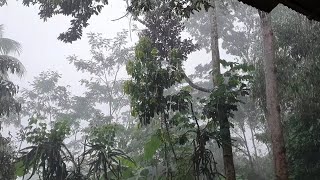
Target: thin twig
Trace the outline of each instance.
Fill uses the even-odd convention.
[[[129,12],[126,13],[126,14],[118,18],[111,20],[112,21],[117,21],[124,18],[125,17],[129,15]]]

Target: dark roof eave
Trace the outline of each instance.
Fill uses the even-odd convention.
[[[311,20],[313,20],[320,21],[320,7],[316,7],[318,6],[316,4],[315,7],[309,8],[303,4],[296,1],[290,0],[239,0],[239,1],[256,8],[263,11],[268,12],[270,12],[280,3],[286,6],[291,9],[295,10],[295,11],[300,13],[304,15]]]
[[[268,12],[268,13],[272,11],[279,3],[277,0],[239,0],[239,1],[256,8],[263,11]]]

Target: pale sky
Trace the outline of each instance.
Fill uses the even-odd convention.
[[[81,78],[85,77],[81,72],[77,72],[74,66],[69,64],[66,57],[70,55],[76,55],[84,59],[90,57],[88,41],[86,34],[90,32],[102,33],[106,38],[112,38],[116,36],[116,33],[122,31],[122,29],[129,29],[129,18],[124,18],[115,22],[110,20],[119,18],[125,14],[126,4],[120,0],[111,0],[109,5],[104,8],[102,13],[98,16],[94,16],[89,20],[90,25],[84,31],[82,39],[77,41],[72,44],[66,44],[56,39],[59,34],[66,31],[70,25],[70,18],[63,16],[56,16],[45,22],[38,17],[38,7],[34,6],[27,7],[23,6],[21,1],[12,0],[8,0],[8,6],[0,7],[0,24],[3,24],[5,29],[5,37],[13,39],[21,43],[23,51],[19,58],[24,65],[27,71],[26,75],[21,79],[13,78],[13,81],[21,87],[27,88],[28,82],[33,82],[33,77],[38,75],[40,72],[48,70],[56,70],[62,74],[62,83],[65,85],[70,85],[72,93],[77,95],[81,94],[84,90],[78,82]],[[196,65],[210,61],[210,55],[203,52],[193,53],[185,65],[187,74],[191,74]],[[226,55],[225,51],[220,48],[220,54],[222,59],[231,60],[231,56]],[[133,38],[133,45],[137,40],[137,38]]]
[[[62,16],[56,16],[45,22],[38,17],[38,7],[34,6],[26,7],[22,5],[21,1],[10,0],[6,6],[0,8],[0,24],[4,24],[5,30],[4,36],[15,40],[21,43],[23,51],[19,58],[26,68],[27,74],[20,80],[16,78],[13,79],[16,83],[22,87],[27,87],[28,82],[32,82],[34,76],[37,76],[40,72],[48,70],[56,70],[62,74],[62,78],[63,84],[71,85],[73,93],[79,94],[82,88],[79,88],[78,80],[80,80],[84,75],[76,71],[72,64],[71,66],[66,59],[69,55],[76,55],[82,58],[89,58],[90,56],[89,52],[90,48],[87,41],[86,34],[90,32],[95,32],[102,33],[105,37],[110,38],[115,37],[117,32],[119,32],[123,29],[129,29],[129,18],[124,18],[118,21],[111,21],[124,15],[126,8],[124,1],[116,0],[111,0],[109,5],[104,8],[102,13],[98,16],[94,16],[89,20],[90,25],[84,31],[82,39],[70,44],[66,44],[56,39],[61,32],[65,32],[70,27],[70,17]],[[202,52],[196,52],[190,56],[190,60],[185,65],[188,74],[192,72],[195,66],[200,62],[210,62],[210,56]],[[133,38],[133,45],[137,40],[137,38]],[[225,52],[221,52],[221,56],[225,56]]]
[[[110,20],[120,17],[125,14],[125,4],[114,0],[107,6],[103,9],[103,13],[98,16],[94,16],[89,22],[90,26],[84,30],[84,35],[82,39],[77,41],[72,44],[66,44],[56,39],[60,33],[63,32],[69,28],[69,17],[61,16],[56,16],[45,22],[39,19],[37,7],[33,6],[28,7],[24,7],[20,1],[10,0],[6,6],[0,8],[0,24],[4,24],[5,32],[4,36],[15,40],[21,43],[23,51],[19,58],[24,65],[27,71],[26,76],[22,78],[18,84],[23,87],[33,80],[33,77],[38,75],[42,71],[49,70],[58,70],[59,73],[63,74],[63,83],[68,84],[72,86],[76,86],[78,81],[81,77],[81,73],[77,73],[73,65],[70,65],[66,59],[67,56],[75,54],[82,58],[86,58],[90,57],[89,52],[90,48],[87,41],[86,34],[90,32],[98,32],[109,38],[115,37],[116,33],[124,29],[129,29],[129,22],[127,18],[114,22]],[[71,88],[75,91],[80,88]],[[17,82],[15,77],[14,80]]]
[[[4,36],[15,40],[21,43],[23,51],[19,57],[18,57],[25,67],[27,72],[25,76],[20,79],[16,77],[12,77],[13,82],[23,88],[27,88],[29,83],[32,82],[34,77],[39,75],[40,72],[48,70],[54,70],[62,74],[61,84],[71,86],[72,94],[79,95],[85,90],[78,81],[86,76],[80,72],[77,72],[75,67],[67,62],[68,55],[76,55],[81,58],[86,59],[90,59],[90,48],[86,34],[90,32],[101,33],[108,38],[116,37],[116,33],[122,31],[122,29],[129,29],[130,23],[128,17],[117,21],[111,21],[126,14],[126,5],[124,1],[118,0],[111,0],[109,5],[105,7],[100,15],[92,17],[89,22],[90,24],[84,31],[82,39],[70,44],[63,43],[57,39],[59,34],[66,31],[70,26],[70,17],[60,15],[49,19],[46,23],[38,17],[38,7],[34,6],[26,7],[22,5],[21,1],[10,0],[7,6],[0,7],[0,24],[4,24]],[[190,55],[188,60],[185,64],[186,73],[191,74],[196,66],[200,63],[211,62],[210,54],[206,54],[203,50]],[[231,56],[226,55],[224,51],[220,48],[221,58],[230,60]],[[132,45],[138,41],[137,36],[133,34]]]
[[[116,37],[116,33],[122,31],[122,29],[129,29],[130,23],[128,17],[117,21],[111,21],[126,14],[126,5],[124,1],[118,0],[111,0],[109,4],[105,7],[100,15],[92,17],[89,22],[90,24],[84,31],[82,39],[72,43],[67,44],[60,41],[57,38],[61,32],[65,32],[70,26],[70,17],[59,15],[49,19],[45,23],[38,15],[38,6],[33,6],[27,7],[23,6],[21,1],[9,0],[7,6],[0,7],[0,24],[4,24],[4,37],[13,39],[21,43],[23,51],[18,58],[25,66],[27,73],[20,79],[16,77],[12,77],[13,82],[23,88],[27,88],[29,83],[32,82],[34,77],[39,75],[40,72],[48,70],[54,70],[62,74],[61,84],[71,86],[72,94],[79,95],[86,89],[80,85],[79,80],[86,76],[80,72],[77,72],[75,67],[67,62],[68,55],[76,55],[81,58],[86,59],[90,59],[90,48],[86,34],[92,32],[97,33],[101,33],[108,38]],[[202,51],[191,54],[189,59],[185,64],[186,73],[191,74],[196,66],[200,63],[210,62],[210,55]],[[133,35],[133,40],[129,44],[133,44],[137,42],[137,36]],[[226,59],[225,51],[220,50],[223,59]]]

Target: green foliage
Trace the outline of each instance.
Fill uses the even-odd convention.
[[[103,178],[108,179],[107,177],[119,179],[121,178],[123,174],[128,176],[135,167],[134,161],[121,150],[114,148],[116,140],[115,137],[116,131],[119,130],[118,125],[106,125],[92,128],[84,145],[84,152],[78,157],[78,161],[77,163],[73,155],[64,143],[64,140],[69,136],[71,131],[69,122],[61,120],[54,123],[52,128],[49,129],[43,118],[34,116],[29,121],[29,125],[25,128],[26,132],[26,141],[31,145],[22,149],[16,163],[16,175],[24,176],[31,171],[31,175],[27,177],[29,178],[33,177],[38,172],[42,178],[52,180],[60,179],[75,180],[93,178]]]
[[[30,84],[31,86],[31,90],[24,89],[23,94],[25,100],[26,108],[29,108],[25,110],[31,114],[34,113],[38,113],[44,115],[50,114],[55,117],[57,115],[58,111],[68,106],[69,101],[68,97],[70,93],[67,89],[67,87],[57,85],[62,75],[57,72],[53,71],[46,71],[40,73],[38,77],[35,77],[34,81]],[[39,104],[46,104],[42,106]],[[59,107],[54,107],[56,105]]]
[[[13,74],[18,74],[16,75],[21,76],[23,75],[25,71],[24,67],[18,59],[12,56],[6,55],[0,55],[0,63],[1,67],[0,71],[3,76],[7,76],[9,72],[10,73]]]
[[[317,119],[319,113],[317,109],[312,109],[313,115],[308,115],[310,113],[304,112],[297,117],[291,117],[286,127],[288,128],[287,140],[288,154],[288,159],[290,163],[291,171],[292,178],[297,179],[316,179],[320,176],[319,171],[320,161],[318,148],[320,144],[317,140],[320,136],[318,130],[320,127],[320,123]]]
[[[31,0],[24,0],[22,5],[28,6],[33,5],[37,5],[39,8],[39,17],[45,21],[55,15],[61,14],[67,16],[71,16],[73,19],[69,22],[71,22],[71,26],[68,31],[60,34],[58,38],[64,42],[68,42],[70,43],[78,39],[82,36],[83,29],[89,25],[88,21],[92,15],[98,15],[101,11],[104,6],[108,4],[108,0],[97,1],[99,0],[79,1],[71,1],[57,0],[47,1],[35,0],[37,1]]]
[[[158,18],[160,12],[163,12],[168,6],[158,3],[153,12],[146,13],[145,24],[147,28],[136,47],[136,58],[127,64],[127,72],[133,78],[125,83],[125,92],[130,95],[133,115],[138,116],[142,124],[147,124],[151,123],[151,119],[159,119],[163,133],[162,145],[159,149],[157,143],[150,151],[145,151],[144,156],[151,157],[156,151],[158,156],[163,157],[165,161],[155,162],[151,162],[152,165],[157,167],[158,164],[164,164],[167,178],[171,177],[178,178],[193,177],[193,178],[205,176],[210,179],[219,176],[212,151],[206,147],[206,143],[213,139],[219,138],[213,125],[205,124],[204,127],[200,127],[198,118],[199,112],[194,112],[193,105],[193,99],[191,95],[192,89],[184,87],[177,90],[172,90],[176,85],[181,84],[185,76],[182,67],[183,62],[191,52],[195,51],[198,47],[188,40],[181,40],[180,35],[184,28],[180,23],[181,19],[175,16],[170,11]],[[251,77],[246,73],[251,69],[243,65],[229,63],[225,62],[226,66],[231,66],[230,70],[226,73],[225,77],[231,82],[225,86],[223,78],[221,83],[232,92],[237,88],[242,89],[238,91],[245,91],[246,86],[240,83],[248,80]],[[147,147],[153,143],[159,142],[152,134],[151,141],[146,144]],[[202,117],[201,122],[206,123],[206,117]],[[235,71],[243,73],[244,75],[235,74]],[[237,101],[230,103],[237,103]]]
[[[38,77],[35,77],[34,81],[30,85],[30,89],[23,89],[21,97],[19,99],[22,104],[21,116],[27,118],[31,118],[35,115],[44,119],[52,123],[53,122],[63,120],[68,121],[73,127],[77,127],[79,124],[77,116],[78,116],[76,109],[77,105],[77,99],[71,97],[71,93],[68,88],[69,86],[58,85],[62,75],[57,72],[53,71],[46,71],[40,73]]]
[[[161,131],[159,130],[157,131],[152,135],[150,139],[144,146],[144,156],[145,160],[149,160],[152,159],[152,158],[161,145],[162,143],[161,137],[160,134]]]
[[[221,64],[229,69],[221,75],[215,89],[214,89],[210,95],[210,98],[206,104],[204,108],[204,114],[207,118],[211,118],[215,120],[222,118],[218,116],[233,117],[233,111],[238,111],[237,104],[242,101],[238,97],[249,95],[249,88],[247,83],[251,81],[252,77],[249,72],[254,68],[245,64],[241,64],[232,62],[228,62],[221,60]]]
[[[132,47],[126,47],[128,34],[127,30],[118,33],[116,37],[111,39],[104,38],[101,34],[92,33],[88,34],[89,42],[91,47],[90,52],[92,56],[91,60],[86,60],[73,56],[68,57],[69,63],[74,65],[78,71],[90,74],[88,78],[80,80],[81,84],[87,89],[83,98],[77,97],[78,102],[76,103],[77,113],[83,115],[84,120],[90,121],[90,124],[95,125],[103,124],[107,121],[113,120],[115,121],[119,120],[124,107],[128,104],[128,100],[125,96],[122,87],[123,81],[120,77],[119,73],[127,62],[132,56]],[[106,112],[94,106],[104,104],[108,106],[108,108]],[[99,122],[98,114],[102,118]],[[84,109],[77,109],[79,108],[86,108]]]
[[[2,137],[0,134],[0,166],[2,167],[0,171],[0,178],[6,180],[13,180],[15,177],[15,172],[14,155],[14,149],[11,143],[12,143],[10,138],[8,138]]]
[[[20,61],[16,58],[11,55],[15,53],[18,54],[21,52],[21,45],[17,42],[11,39],[3,37],[3,25],[0,25],[0,95],[1,99],[0,104],[0,116],[7,115],[8,117],[10,113],[13,114],[17,112],[20,112],[21,108],[20,104],[17,101],[14,97],[18,92],[18,87],[12,82],[8,79],[8,74],[15,74],[19,76],[23,75],[25,70],[23,66]]]
[[[21,77],[24,73],[24,68],[20,61],[16,58],[11,55],[15,53],[19,55],[21,51],[21,47],[19,43],[11,39],[3,37],[3,25],[0,25],[0,117],[12,115],[20,112],[22,106],[18,102],[15,97],[18,92],[19,87],[9,80],[9,74],[15,74]],[[9,180],[14,179],[14,173],[15,169],[14,162],[14,150],[11,143],[11,139],[3,137],[0,132],[0,166],[2,167],[0,171],[0,179],[7,179]],[[3,120],[7,124],[12,123],[9,121],[5,121],[6,119],[1,119],[0,124],[0,129],[2,129],[2,124]],[[0,6],[6,5],[6,1],[0,1]]]
[[[15,163],[15,174],[17,177],[21,177],[24,176],[25,171],[23,161],[19,161]]]
[[[13,114],[20,111],[21,110],[21,106],[20,103],[18,103],[14,97],[18,92],[18,87],[10,81],[2,77],[0,77],[0,94],[1,98],[0,105],[1,106],[0,111],[0,116],[4,116],[5,115],[10,116],[8,115]]]
[[[284,121],[286,138],[287,152],[291,177],[293,179],[318,179],[320,167],[319,150],[319,142],[316,140],[319,139],[319,104],[320,100],[317,95],[320,91],[318,85],[320,81],[319,76],[319,42],[320,41],[319,30],[320,25],[316,22],[311,22],[301,15],[284,7],[278,7],[273,14],[273,23],[278,49],[277,57],[278,59],[278,64],[277,68],[280,92],[280,96],[282,100],[281,107],[286,114],[284,114]]]
[[[186,1],[170,0],[166,0],[166,3],[171,10],[175,13],[184,17],[190,17],[190,14],[200,10],[205,9],[207,12],[211,5],[211,1],[207,0],[198,0],[192,1],[190,0]],[[131,5],[129,6],[128,11],[137,15],[151,11],[157,8],[158,5],[156,1],[149,1],[133,0],[132,2],[131,0]]]
[[[96,127],[92,128],[89,135],[91,144],[92,143],[97,143],[102,144],[106,146],[114,146],[115,136],[115,134],[117,129],[117,125],[115,124],[109,124],[111,125],[106,125],[98,127]]]
[[[39,170],[41,169],[42,177],[49,180],[64,179],[67,177],[67,162],[71,161],[73,164],[73,156],[66,146],[63,142],[66,137],[70,132],[70,128],[66,122],[59,122],[55,123],[52,129],[48,130],[46,123],[42,122],[37,117],[33,117],[35,118],[30,119],[29,124],[26,128],[26,139],[31,145],[20,150],[19,154],[21,154],[17,160],[18,164],[16,165],[24,168],[23,176],[27,174],[29,170],[33,170],[29,178],[30,179]],[[18,168],[18,172],[22,170]]]
[[[235,146],[233,155],[236,168],[236,174],[246,178],[259,179],[257,178],[249,177],[250,173],[255,174],[263,174],[263,178],[268,179],[272,176],[271,168],[266,168],[265,164],[259,162],[260,157],[257,147],[261,148],[261,142],[266,143],[267,149],[269,146],[269,137],[264,127],[265,123],[260,116],[264,116],[265,104],[265,99],[261,98],[265,93],[265,89],[263,65],[261,58],[262,51],[261,42],[260,20],[256,9],[248,6],[237,1],[230,0],[226,1],[216,1],[217,13],[218,34],[222,41],[222,47],[230,57],[237,61],[243,63],[250,68],[243,67],[250,73],[243,73],[239,65],[239,71],[235,69],[235,73],[227,72],[220,77],[220,82],[225,84],[215,88],[212,94],[216,93],[216,96],[211,97],[214,102],[207,106],[211,115],[215,117],[213,122],[209,124],[215,127],[218,120],[226,117],[219,117],[218,109],[227,113],[230,121],[225,121],[224,126],[229,127],[234,140],[233,145]],[[209,52],[210,50],[210,35],[212,26],[211,22],[212,14],[201,11],[192,15],[190,19],[186,20],[186,26],[188,31],[195,39],[200,46]],[[194,78],[200,78],[204,80],[202,87],[213,86],[210,82],[212,65],[210,64],[196,66]],[[254,137],[250,143],[249,139],[252,136],[257,138],[258,134],[264,134],[264,141],[257,141]],[[209,98],[207,99],[202,97],[206,94],[200,93],[194,94],[200,97],[203,103],[210,102]],[[251,97],[240,97],[245,95],[250,92]],[[228,65],[233,64],[222,61],[221,64]],[[270,158],[269,153],[262,158]],[[239,90],[244,82],[243,91]],[[238,75],[242,76],[246,74],[248,76],[239,78]],[[238,86],[232,89],[231,86],[238,84]],[[235,75],[234,79],[227,77]],[[223,131],[220,126],[221,137]],[[250,65],[255,66],[254,71]],[[224,104],[227,100],[231,103]],[[219,115],[224,116],[224,112]],[[248,131],[252,133],[248,136]],[[251,144],[253,149],[249,148]],[[262,169],[268,169],[263,172]],[[261,108],[257,106],[261,104]],[[251,81],[245,80],[246,78]]]
[[[80,81],[87,89],[85,96],[72,96],[67,87],[58,85],[61,76],[55,72],[44,72],[37,77],[29,90],[24,90],[21,100],[24,104],[21,114],[23,118],[29,118],[25,140],[30,146],[23,148],[16,164],[16,175],[21,176],[29,172],[41,174],[42,179],[152,179],[156,178],[187,179],[205,178],[212,179],[219,177],[216,155],[219,151],[213,142],[218,141],[218,147],[222,142],[217,121],[227,119],[228,126],[241,131],[243,135],[236,134],[236,143],[237,179],[258,179],[255,170],[266,179],[272,179],[270,154],[262,155],[249,149],[245,130],[251,130],[254,145],[256,140],[269,147],[269,135],[264,127],[265,99],[265,86],[261,56],[262,52],[259,19],[255,9],[230,1],[217,1],[218,13],[219,35],[222,40],[222,47],[231,55],[244,64],[224,61],[220,61],[226,71],[219,78],[212,90],[211,64],[196,66],[196,71],[192,78],[202,81],[196,83],[210,90],[206,92],[200,92],[182,83],[186,76],[183,70],[183,64],[188,55],[201,47],[209,51],[210,14],[205,12],[210,8],[211,1],[204,0],[188,1],[167,0],[163,1],[152,1],[132,0],[127,10],[147,28],[140,33],[140,40],[135,49],[135,57],[132,57],[132,49],[126,46],[127,31],[122,31],[116,38],[108,39],[93,33],[88,35],[92,60],[84,60],[72,55],[69,60],[79,71],[90,74],[89,78]],[[319,25],[283,8],[273,12],[273,25],[275,30],[278,80],[280,88],[281,107],[286,136],[291,179],[317,179],[319,175],[319,119],[319,97],[317,99],[319,79]],[[24,5],[38,5],[40,10],[39,17],[45,20],[55,15],[61,14],[72,17],[70,30],[60,35],[59,39],[65,42],[71,42],[81,38],[83,28],[88,27],[88,21],[94,14],[99,14],[108,1],[57,1],[23,0]],[[17,94],[19,88],[6,78],[9,73],[21,75],[24,71],[23,65],[11,54],[19,54],[21,50],[19,43],[2,37],[2,26],[0,26],[0,97],[0,115],[6,115],[13,111],[20,111],[21,107],[13,97]],[[81,131],[80,121],[87,120],[92,128],[83,130],[86,138],[83,152],[76,161],[63,142],[72,134],[72,130]],[[8,146],[10,151],[1,154],[8,174],[12,175],[12,166],[13,153],[7,142],[2,143],[5,139],[1,137],[1,149]],[[199,11],[187,24],[189,31],[200,45],[194,45],[191,39],[181,39],[181,33],[185,30],[182,24],[183,17],[188,17],[195,11]],[[128,112],[123,112],[128,102],[124,92],[130,96],[132,115],[140,119],[140,123],[149,127],[139,127],[131,121]],[[117,76],[124,64],[131,79],[127,81],[119,80]],[[254,101],[241,97],[249,95],[249,88],[253,90]],[[103,104],[108,107],[107,113],[95,106]],[[110,122],[123,120],[127,124],[122,126]],[[245,63],[254,65],[256,70],[252,74],[253,68]],[[0,7],[7,2],[0,0]],[[130,152],[131,159],[126,152]]]
[[[114,143],[115,139],[115,125],[104,125],[106,126],[97,127],[93,128],[88,138],[88,143],[84,145],[90,148],[85,150],[83,156],[89,156],[89,171],[88,176],[90,177],[99,179],[103,177],[104,179],[113,178],[120,179],[122,176],[121,172],[126,168],[121,163],[129,161],[134,162],[130,157],[125,154],[122,150],[113,148]],[[127,162],[126,164],[131,165]],[[124,171],[127,173],[129,172]]]
[[[132,115],[138,116],[142,124],[149,124],[151,119],[157,114],[163,113],[165,110],[169,110],[171,108],[174,110],[183,110],[188,108],[188,103],[184,100],[189,99],[190,95],[188,91],[181,91],[175,95],[169,96],[163,96],[165,89],[168,89],[176,83],[181,82],[182,78],[181,73],[177,70],[165,68],[161,68],[161,61],[159,61],[157,53],[157,49],[152,46],[150,39],[146,38],[142,38],[136,47],[136,57],[135,61],[130,61],[127,66],[127,71],[129,75],[133,76],[133,79],[126,82],[124,86],[125,93],[129,94],[131,99]],[[175,67],[174,65],[171,66]]]
[[[70,22],[71,22],[71,27],[65,32],[60,34],[58,38],[60,40],[67,43],[71,43],[81,38],[83,32],[83,28],[86,28],[89,24],[88,22],[93,15],[99,15],[104,7],[110,1],[106,0],[71,1],[57,0],[50,1],[32,0],[25,0],[22,2],[24,6],[37,5],[39,8],[39,17],[45,21],[55,15],[59,15],[70,16],[73,18]],[[208,0],[190,0],[186,1],[170,0],[166,0],[165,4],[166,3],[171,10],[175,13],[180,15],[184,17],[189,17],[191,13],[195,11],[199,11],[202,9],[208,10],[211,6],[210,1]],[[155,1],[133,0],[130,5],[127,3],[129,6],[127,9],[130,14],[138,15],[143,12],[148,12],[155,9],[159,2]],[[0,6],[4,4],[7,1],[1,2],[0,0]]]
[[[187,108],[183,99],[189,98],[186,91],[182,91],[174,96],[165,96],[164,93],[170,88],[177,83],[180,83],[184,78],[183,73],[181,70],[182,62],[187,59],[187,55],[196,50],[197,46],[192,43],[192,40],[188,39],[181,39],[181,33],[184,29],[184,28],[181,22],[181,18],[175,15],[170,9],[165,2],[157,2],[155,5],[154,10],[145,14],[144,20],[144,24],[147,28],[143,32],[135,50],[135,59],[127,64],[127,69],[128,75],[132,76],[132,80],[127,81],[124,86],[125,92],[131,96],[132,115],[138,116],[142,124],[149,124],[151,119],[156,114],[164,113],[167,110],[174,104],[181,110]],[[172,99],[173,103],[169,103]],[[164,18],[157,18],[160,16]]]
[[[21,45],[17,41],[7,38],[3,37],[4,35],[4,25],[1,24],[0,27],[0,53],[1,55],[5,55],[14,54],[12,53],[20,54],[21,50]]]

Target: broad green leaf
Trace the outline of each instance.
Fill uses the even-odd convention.
[[[22,161],[18,161],[15,165],[15,174],[16,176],[21,177],[24,175],[24,171],[25,169]]]
[[[130,168],[135,168],[136,166],[136,164],[130,160],[122,157],[117,158],[119,159],[121,164]]]
[[[152,135],[150,141],[145,144],[144,147],[144,156],[146,160],[150,160],[154,155],[161,145],[162,143],[160,138],[158,134],[157,133]]]

